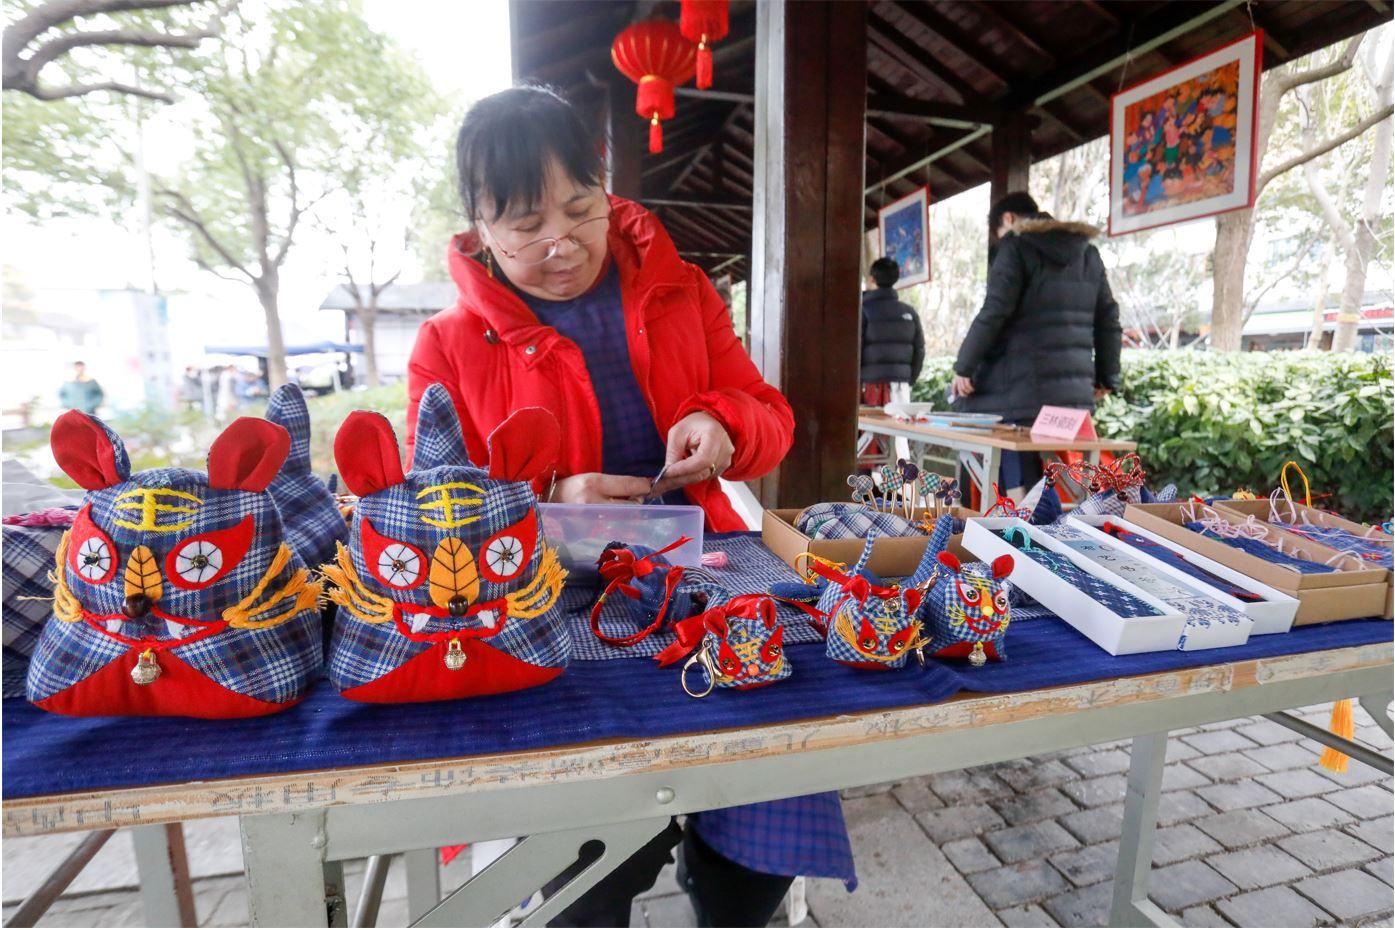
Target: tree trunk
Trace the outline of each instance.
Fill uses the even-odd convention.
[[[1323,335],[1325,328],[1325,312],[1328,288],[1327,284],[1329,264],[1324,260],[1320,268],[1313,295],[1314,305],[1312,328],[1305,348],[1313,350],[1320,350]]]
[[[380,387],[380,378],[376,352],[376,299],[367,306],[360,306],[356,311],[361,331],[365,369],[365,380],[368,388]]]
[[[1332,350],[1338,352],[1346,352],[1355,350],[1368,268],[1376,246],[1375,228],[1382,222],[1381,203],[1390,164],[1392,144],[1392,119],[1388,117],[1377,125],[1363,202],[1362,215],[1353,232],[1346,255],[1347,277],[1344,285]],[[1395,93],[1395,61],[1386,58],[1376,89],[1377,107],[1388,108]]]
[[[1210,347],[1213,351],[1232,352],[1240,350],[1243,325],[1243,298],[1246,261],[1254,230],[1254,209],[1245,209],[1226,213],[1216,218],[1216,242],[1213,257],[1213,274],[1214,288]]]
[[[1354,247],[1348,250],[1345,257],[1346,274],[1337,317],[1337,325],[1332,344],[1332,352],[1351,352],[1355,349],[1366,282],[1368,266],[1375,247],[1375,238],[1369,225],[1364,222],[1358,224],[1354,232]]]
[[[266,324],[268,349],[267,364],[268,390],[273,391],[287,382],[287,365],[284,341],[279,316],[278,283],[273,276],[272,280],[263,279],[257,283],[256,288],[259,301],[263,309]]]

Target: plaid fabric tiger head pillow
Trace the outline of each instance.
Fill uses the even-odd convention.
[[[303,698],[322,670],[322,625],[318,608],[321,589],[291,546],[269,487],[279,476],[292,442],[283,427],[255,418],[236,419],[211,445],[205,473],[179,468],[156,468],[133,474],[122,440],[99,419],[71,410],[55,421],[50,442],[59,466],[87,492],[83,506],[56,553],[54,609],[30,661],[27,698],[45,710],[77,716],[176,716],[228,718],[264,715],[283,709]]]
[[[336,586],[329,595],[338,606],[328,665],[331,680],[346,698],[377,703],[433,701],[511,691],[543,684],[561,674],[568,662],[570,643],[559,601],[566,573],[542,533],[531,480],[550,473],[561,443],[553,415],[536,407],[517,411],[489,436],[490,465],[486,470],[470,463],[455,409],[445,389],[433,384],[424,394],[418,410],[416,442],[411,472],[403,473],[395,434],[384,416],[366,411],[350,414],[335,439],[335,454],[342,479],[359,498],[349,540],[323,572]]]

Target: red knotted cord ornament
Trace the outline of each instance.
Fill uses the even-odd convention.
[[[662,151],[662,120],[671,119],[675,112],[674,88],[694,75],[696,51],[674,22],[663,20],[650,20],[633,24],[618,34],[612,45],[612,59],[618,70],[637,84],[636,113],[651,120],[649,151],[653,155]]]
[[[723,39],[728,33],[729,0],[681,0],[680,25],[682,34],[697,45],[696,72],[696,85],[700,90],[712,87],[712,60],[711,43]]]

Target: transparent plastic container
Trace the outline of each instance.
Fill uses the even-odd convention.
[[[674,565],[699,566],[703,548],[704,511],[697,506],[657,505],[539,504],[543,530],[549,544],[557,548],[562,562],[570,574],[569,581],[593,579],[598,576],[597,563],[604,548],[613,541],[629,547],[643,546],[651,550],[661,549],[686,535],[691,541],[663,556]]]

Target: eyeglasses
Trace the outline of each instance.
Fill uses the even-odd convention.
[[[564,241],[569,239],[578,245],[590,245],[603,238],[608,228],[609,212],[604,215],[583,221],[562,237],[546,237],[531,242],[511,251],[499,246],[499,250],[505,257],[523,264],[539,264],[555,256]],[[499,239],[490,231],[497,245]],[[481,224],[487,226],[481,218]]]

